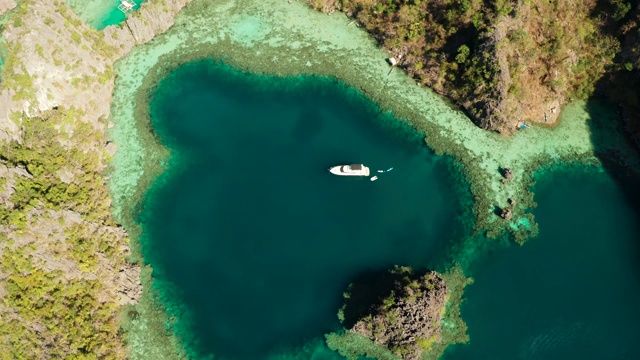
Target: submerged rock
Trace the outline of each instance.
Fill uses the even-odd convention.
[[[501,217],[506,220],[510,220],[512,217],[512,213],[511,209],[506,208],[504,209],[503,209],[501,213]]]

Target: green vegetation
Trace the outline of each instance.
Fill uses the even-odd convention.
[[[0,323],[0,334],[3,351],[0,358],[5,359],[33,359],[56,358],[92,359],[113,357],[117,354],[112,347],[114,336],[117,336],[117,322],[114,316],[115,310],[114,304],[105,304],[97,301],[96,294],[102,288],[98,281],[75,280],[65,281],[61,271],[47,272],[37,268],[26,272],[20,261],[15,265],[7,269],[17,259],[18,253],[11,254],[4,253],[2,260],[3,271],[10,269],[14,271],[6,280],[7,295],[4,300],[6,305],[17,311],[12,317]],[[24,256],[20,260],[25,261]]]
[[[441,275],[434,272],[418,273],[407,267],[396,267],[390,271],[355,280],[344,295],[345,303],[338,313],[338,317],[347,330],[326,335],[327,345],[349,359],[357,359],[362,355],[383,359],[417,359],[426,360],[437,359],[449,344],[468,342],[467,326],[460,317],[460,307],[464,287],[472,281],[465,277],[460,267],[456,265],[447,272]],[[424,319],[423,323],[416,323],[415,318]]]
[[[616,37],[621,46],[621,50],[616,56],[614,69],[608,73],[598,86],[605,90],[604,94],[612,101],[621,105],[626,127],[635,137],[636,141],[640,141],[640,93],[636,90],[640,88],[640,0],[607,0],[601,2],[601,11],[602,27],[608,33]]]
[[[460,309],[460,305],[463,301],[463,296],[465,287],[473,283],[473,279],[464,276],[461,266],[456,263],[451,269],[441,274],[449,290],[443,316],[441,323],[440,341],[436,341],[432,338],[426,340],[425,345],[429,348],[423,354],[422,360],[437,360],[439,356],[443,353],[448,345],[453,344],[464,344],[469,342],[469,337],[467,333],[467,326],[461,316]]]
[[[15,190],[9,199],[13,205],[11,212],[25,213],[37,207],[54,210],[72,209],[80,214],[88,221],[105,221],[110,218],[108,208],[96,209],[96,206],[104,205],[108,195],[106,187],[96,181],[100,176],[101,165],[99,161],[102,154],[95,151],[86,152],[78,147],[65,149],[57,138],[70,139],[72,135],[62,134],[54,128],[54,124],[61,123],[73,128],[73,136],[83,138],[87,141],[93,141],[98,134],[91,125],[83,123],[69,124],[69,120],[79,113],[75,109],[54,111],[50,114],[58,119],[24,119],[22,123],[25,130],[23,143],[6,143],[1,146],[2,155],[8,165],[25,169],[30,177],[17,177],[13,186]],[[75,174],[72,181],[66,182],[61,179],[59,174],[67,169]],[[6,220],[9,215],[7,210],[0,216],[0,221]],[[8,224],[23,228],[25,224],[8,222]],[[98,200],[90,204],[89,200]],[[76,169],[82,169],[79,173]]]
[[[96,272],[102,257],[115,267],[124,264],[123,244],[127,240],[113,230],[114,225],[110,217],[108,193],[101,174],[104,167],[100,160],[106,157],[102,149],[91,145],[105,142],[102,132],[77,119],[83,114],[78,109],[53,110],[39,118],[16,117],[24,130],[22,143],[13,142],[1,144],[2,162],[10,168],[18,169],[5,183],[11,185],[10,207],[0,206],[0,226],[2,233],[18,235],[1,241],[3,245],[0,272],[6,274],[4,303],[0,310],[0,346],[3,350],[0,359],[70,358],[79,359],[106,358],[123,358],[124,354],[117,316],[117,306],[112,296],[106,296],[103,283],[88,276],[68,275],[69,268],[77,268],[81,273]],[[36,237],[31,241],[26,241],[19,235],[27,233]],[[73,221],[65,211],[78,215],[80,221]],[[38,228],[48,229],[49,236],[33,230]]]
[[[102,174],[110,157],[105,150],[104,119],[93,119],[81,110],[68,105],[45,111],[37,110],[38,75],[30,72],[22,62],[25,58],[74,72],[83,66],[79,53],[84,51],[96,61],[88,72],[77,74],[75,83],[70,79],[61,79],[53,84],[56,89],[65,90],[77,85],[76,90],[90,90],[98,84],[107,84],[113,81],[112,60],[122,51],[106,43],[103,33],[87,27],[70,11],[63,0],[54,0],[53,4],[21,1],[6,26],[12,28],[13,39],[20,39],[24,34],[36,32],[57,36],[58,40],[15,41],[6,43],[6,55],[2,69],[2,89],[12,89],[13,101],[24,100],[25,113],[14,112],[10,116],[20,133],[12,134],[21,140],[0,143],[0,161],[6,170],[0,177],[1,194],[0,211],[0,314],[0,359],[121,359],[126,357],[124,327],[136,326],[148,331],[166,326],[165,318],[137,320],[137,312],[162,312],[147,301],[138,305],[124,325],[119,319],[121,310],[117,305],[118,290],[122,291],[118,271],[130,267],[124,263],[129,254],[126,234],[113,222],[110,212],[110,200],[105,178]],[[60,100],[45,84],[46,96],[53,103]],[[87,112],[98,106],[96,101],[90,100],[83,107]],[[158,343],[167,342],[166,328],[162,336]],[[144,278],[150,283],[151,276],[148,270]]]
[[[596,83],[606,71],[614,67],[614,57],[620,53],[620,40],[601,27],[603,17],[618,19],[622,22],[629,19],[630,9],[638,7],[637,1],[610,0],[607,9],[599,9],[598,3],[592,0],[552,1],[533,0],[527,1],[495,0],[392,0],[380,1],[358,0],[315,0],[309,2],[314,8],[329,12],[337,8],[355,19],[379,41],[408,73],[421,83],[449,96],[465,109],[484,128],[507,132],[512,132],[518,120],[541,121],[553,103],[562,103],[564,98],[587,98],[594,93]]]

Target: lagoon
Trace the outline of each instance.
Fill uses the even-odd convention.
[[[345,287],[356,276],[396,264],[441,268],[452,253],[449,248],[467,236],[461,217],[470,204],[463,202],[460,177],[447,158],[436,157],[421,144],[420,137],[355,91],[330,79],[313,77],[282,78],[247,74],[209,60],[183,65],[162,80],[152,96],[151,111],[154,132],[173,154],[148,193],[139,219],[145,234],[141,239],[145,260],[154,267],[155,285],[170,313],[178,319],[175,329],[196,359],[211,354],[223,359],[339,359],[323,345],[322,334],[339,329],[336,313]],[[479,237],[468,241],[484,244],[459,259],[476,282],[467,289],[461,316],[469,324],[470,344],[455,346],[445,353],[443,359],[496,359],[637,358],[640,352],[634,341],[640,337],[640,314],[635,305],[640,299],[638,197],[628,179],[617,182],[606,172],[576,167],[539,174],[534,189],[539,206],[534,211],[541,233],[522,247]],[[364,178],[341,178],[328,175],[326,167],[345,162],[363,162],[374,170],[395,167],[374,183]]]
[[[151,101],[152,127],[162,143],[172,150],[164,171],[149,190],[139,219],[145,234],[141,239],[144,258],[154,267],[154,285],[177,320],[176,330],[195,357],[214,356],[225,359],[259,359],[286,352],[285,358],[334,358],[321,342],[323,334],[340,328],[336,315],[347,286],[354,277],[370,271],[379,271],[396,264],[423,267],[439,266],[449,244],[461,235],[461,206],[456,172],[447,158],[434,156],[423,144],[421,136],[375,106],[360,93],[331,79],[312,77],[282,78],[247,74],[209,60],[182,65],[160,81]],[[366,178],[347,178],[330,175],[326,168],[337,164],[362,162],[381,178],[373,183]],[[374,171],[392,167],[393,171],[379,174]]]

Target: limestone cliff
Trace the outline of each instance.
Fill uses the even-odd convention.
[[[134,16],[127,19],[121,27],[111,26],[104,30],[105,40],[107,43],[118,48],[121,55],[128,53],[133,46],[145,43],[154,38],[157,34],[162,33],[173,25],[175,14],[192,1],[190,0],[168,0],[170,1],[156,2],[151,1],[143,4],[141,10]]]
[[[419,82],[453,99],[480,127],[508,134],[513,133],[524,122],[535,122],[552,125],[558,119],[562,106],[568,99],[589,97],[594,93],[595,85],[606,72],[616,68],[615,57],[620,48],[620,41],[603,27],[604,19],[610,18],[608,6],[621,6],[620,26],[629,19],[628,10],[639,5],[636,1],[611,0],[525,1],[503,0],[498,1],[480,0],[453,1],[439,0],[375,2],[363,0],[307,0],[314,8],[330,13],[337,9],[343,11],[372,34],[404,70]]]
[[[611,16],[606,18],[604,27],[608,33],[612,34],[618,38],[621,44],[621,50],[616,58],[619,67],[608,73],[599,85],[600,94],[605,96],[620,106],[621,112],[627,129],[635,139],[636,143],[640,147],[640,90],[640,42],[640,1],[635,1],[635,5],[631,6],[632,2],[614,2],[615,6],[610,10]]]
[[[17,6],[17,4],[15,0],[0,0],[0,14],[3,14]]]
[[[339,315],[350,332],[365,336],[377,344],[386,347],[394,354],[408,360],[416,360],[421,358],[424,351],[430,351],[433,345],[442,343],[441,327],[449,292],[447,285],[441,276],[437,272],[415,273],[409,268],[396,267],[392,271],[375,277],[374,281],[355,281],[345,295],[345,304]]]
[[[137,41],[132,41],[123,35],[118,41],[113,33],[123,33],[125,28],[111,27],[104,33],[89,28],[61,0],[25,1],[12,13],[2,34],[8,51],[4,63],[0,88],[0,285],[0,345],[6,358],[76,358],[83,354],[106,358],[124,358],[126,354],[118,327],[118,306],[136,302],[141,294],[140,267],[125,261],[129,253],[127,233],[111,218],[109,194],[104,173],[116,148],[105,137],[114,83],[113,63],[137,44],[144,43],[170,27],[177,12],[190,1],[186,0],[148,1],[129,22],[134,26]],[[0,10],[16,5],[10,1],[2,1]]]

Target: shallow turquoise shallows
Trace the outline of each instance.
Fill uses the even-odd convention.
[[[141,239],[145,258],[154,268],[155,283],[171,312],[178,315],[177,331],[200,356],[215,353],[217,359],[262,359],[275,352],[288,354],[284,358],[327,360],[340,358],[323,346],[322,335],[340,327],[336,316],[346,287],[355,276],[400,264],[421,267],[432,266],[441,259],[452,239],[459,237],[461,207],[447,161],[430,153],[421,143],[421,137],[387,114],[383,114],[361,94],[334,81],[311,77],[283,78],[249,75],[208,60],[182,66],[160,82],[151,102],[153,128],[172,153],[166,170],[148,192],[140,219],[146,235]],[[380,179],[337,177],[326,171],[331,165],[363,163]],[[393,171],[377,173],[393,167]]]
[[[121,4],[121,0],[67,0],[72,9],[88,24],[95,29],[101,30],[109,26],[121,24],[125,20],[127,16],[118,8]],[[128,3],[134,3],[133,10],[135,11],[139,9],[142,3],[146,2],[146,0],[128,0]]]
[[[454,347],[443,357],[447,360],[467,360],[488,359],[505,360],[640,359],[640,214],[637,208],[640,204],[638,183],[626,181],[616,183],[606,173],[574,169],[542,175],[535,188],[538,205],[534,212],[540,226],[540,235],[523,246],[495,247],[489,252],[479,255],[472,272],[476,282],[467,288],[462,314],[469,327],[472,344]]]
[[[101,30],[107,27],[107,26],[120,24],[122,22],[126,19],[126,15],[121,11],[117,7],[121,4],[120,0],[108,0],[112,5],[109,11],[99,16],[92,25],[97,29]],[[147,0],[135,0],[134,3],[135,3],[134,10],[136,10]]]

